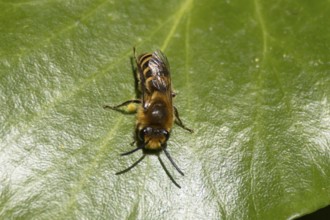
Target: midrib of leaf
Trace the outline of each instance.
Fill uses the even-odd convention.
[[[268,48],[268,34],[262,13],[261,3],[257,0],[253,0],[255,11],[256,18],[258,22],[261,34],[262,44],[262,54],[260,66],[257,70],[256,86],[255,91],[257,92],[256,97],[256,107],[254,111],[254,118],[255,123],[253,124],[256,136],[255,135],[254,139],[251,144],[251,154],[249,170],[250,174],[250,195],[252,202],[253,206],[253,213],[251,217],[255,214],[258,219],[258,211],[257,213],[258,208],[256,203],[255,180],[256,179],[254,170],[255,162],[254,163],[256,151],[254,146],[258,144],[258,140],[260,140],[263,138],[259,138],[259,133],[262,132],[262,128],[259,126],[262,121],[262,115],[260,107],[261,107],[264,99],[263,78],[264,76],[262,71],[266,62],[267,57],[268,53],[267,46]]]
[[[172,39],[175,32],[176,31],[179,24],[182,19],[183,15],[190,9],[191,9],[191,7],[193,0],[186,0],[179,9],[174,15],[174,23],[172,27],[169,32],[169,33],[165,39],[163,44],[161,47],[161,48],[163,51],[167,48],[170,41]]]
[[[263,59],[266,59],[268,44],[268,33],[264,20],[262,13],[261,4],[259,1],[260,0],[253,0],[254,5],[255,9],[256,17],[259,24],[262,37],[263,43],[263,48],[262,53]]]
[[[185,28],[185,70],[186,82],[188,90],[188,109],[191,109],[191,105],[192,89],[189,74],[190,71],[189,68],[191,66],[190,53],[190,49],[189,51],[190,45],[190,37],[191,21],[191,15],[193,8],[193,2],[191,2],[189,10],[187,13],[186,23]],[[194,114],[195,116],[196,119],[196,114]]]

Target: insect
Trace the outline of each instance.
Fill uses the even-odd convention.
[[[180,174],[185,175],[176,164],[170,155],[167,149],[167,142],[169,139],[172,127],[175,122],[181,127],[189,132],[193,132],[193,130],[186,127],[181,120],[177,108],[173,105],[172,100],[175,96],[175,94],[172,89],[169,63],[165,55],[159,50],[157,50],[152,53],[144,53],[136,57],[135,48],[133,48],[133,55],[136,63],[137,69],[135,72],[136,85],[138,85],[138,90],[140,94],[140,98],[126,101],[116,106],[111,106],[105,105],[104,108],[109,108],[114,110],[118,110],[122,107],[135,103],[139,104],[137,111],[137,121],[135,131],[135,139],[132,144],[137,143],[137,147],[134,149],[125,153],[121,154],[123,156],[131,154],[139,150],[143,150],[144,153],[142,157],[130,167],[115,174],[121,174],[126,172],[143,160],[147,152],[159,152],[163,151],[171,163]],[[160,162],[166,172],[178,187],[180,187],[169,174],[160,158],[158,153],[158,156]]]

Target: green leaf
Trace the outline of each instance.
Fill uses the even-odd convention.
[[[229,1],[212,0],[208,1],[90,1],[48,1],[1,0],[0,5],[0,99],[2,104],[0,119],[0,219],[13,219],[289,219],[312,212],[330,204],[330,88],[329,21],[330,6],[328,1]],[[155,155],[149,155],[135,168],[121,176],[115,174],[131,165],[141,157],[142,151],[122,158],[119,154],[134,149],[131,145],[135,123],[135,116],[102,109],[105,104],[114,105],[135,97],[134,82],[130,59],[134,45],[139,53],[162,49],[169,59],[174,87],[177,94],[174,101],[185,124],[194,129],[193,135],[175,125],[167,147],[174,160],[186,175],[179,175],[164,154],[160,154],[168,171],[182,188],[176,187],[165,172]]]

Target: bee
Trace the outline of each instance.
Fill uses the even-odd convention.
[[[167,142],[169,139],[174,122],[189,132],[193,132],[193,130],[185,126],[180,119],[178,110],[173,104],[172,100],[176,96],[172,89],[170,70],[170,66],[166,57],[160,50],[157,50],[152,53],[144,53],[136,57],[135,48],[133,48],[133,54],[137,68],[135,72],[136,85],[138,85],[138,91],[140,94],[140,98],[126,101],[116,106],[111,106],[105,105],[104,108],[109,108],[115,110],[119,110],[121,107],[129,105],[133,103],[139,104],[137,110],[137,119],[135,131],[135,139],[132,145],[137,142],[137,147],[134,149],[125,153],[121,154],[122,156],[131,154],[139,150],[143,150],[143,152],[159,152],[163,151],[171,163],[180,174],[185,175],[176,164],[170,155],[167,149]],[[145,158],[145,153],[141,158],[130,167],[115,174],[120,174],[126,172],[135,166]],[[159,156],[158,157],[161,164],[169,176],[169,174]],[[179,186],[170,175],[171,180],[179,187]]]

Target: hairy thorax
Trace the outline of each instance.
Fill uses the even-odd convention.
[[[169,103],[161,99],[157,99],[153,100],[148,104],[147,108],[143,108],[142,105],[138,110],[138,116],[139,126],[138,124],[139,129],[142,129],[143,127],[150,126],[157,128],[163,128],[169,131],[173,125],[173,106]]]

